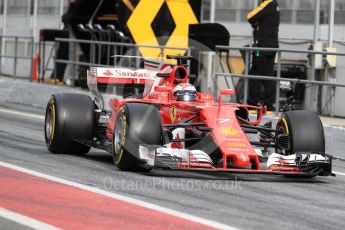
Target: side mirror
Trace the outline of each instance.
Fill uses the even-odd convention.
[[[227,95],[234,95],[235,93],[236,92],[232,89],[221,89],[220,92],[218,99],[218,105],[221,106],[222,102],[222,96]]]
[[[235,90],[231,89],[221,89],[220,91],[220,95],[235,95]]]

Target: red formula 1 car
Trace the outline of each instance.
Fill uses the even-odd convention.
[[[265,112],[265,108],[239,104],[222,102],[225,97],[234,94],[234,90],[220,90],[217,103],[212,94],[197,92],[192,84],[188,84],[188,72],[184,63],[190,58],[170,55],[169,59],[177,59],[177,65],[156,61],[145,61],[145,69],[136,70],[120,68],[91,68],[88,72],[88,86],[93,96],[77,94],[54,94],[47,104],[45,123],[45,137],[47,146],[50,152],[55,153],[86,154],[92,147],[105,150],[111,153],[115,164],[121,170],[146,171],[156,168],[188,170],[219,171],[238,173],[278,174],[288,176],[303,176],[307,177],[332,175],[332,157],[325,153],[325,143],[323,127],[319,117],[314,113],[306,111],[290,111],[282,114],[274,129],[271,122],[259,125]],[[254,119],[250,119],[249,110],[255,110],[257,115]]]

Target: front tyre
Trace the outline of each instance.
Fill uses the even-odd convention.
[[[49,99],[46,110],[45,121],[45,140],[48,150],[53,153],[60,154],[86,154],[90,149],[90,147],[75,141],[77,139],[91,140],[93,136],[93,130],[95,121],[94,104],[90,97],[86,95],[76,94],[55,94]]]
[[[153,105],[141,103],[128,103],[121,108],[117,116],[114,127],[112,150],[114,163],[120,170],[135,171],[148,171],[152,169],[139,159],[139,145],[143,144],[152,145],[161,145],[161,118],[158,109]]]
[[[285,134],[289,135],[289,148],[282,153],[285,155],[289,155],[293,154],[297,152],[325,152],[325,142],[323,126],[319,117],[317,114],[309,111],[304,111],[289,111],[282,114],[277,124],[277,130],[281,130]],[[277,152],[282,151],[278,149]]]

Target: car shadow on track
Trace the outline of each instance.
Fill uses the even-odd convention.
[[[109,153],[102,152],[96,153],[92,152],[85,155],[79,156],[80,157],[84,159],[100,162],[105,163],[110,165],[114,165],[112,155],[108,154]]]
[[[150,172],[145,174],[145,175],[154,177],[175,178],[191,179],[204,180],[233,180],[251,182],[271,182],[294,183],[329,183],[322,180],[318,177],[312,178],[287,178],[283,176],[279,175],[268,175],[246,174],[239,174],[219,172],[192,172],[172,170],[153,170]]]

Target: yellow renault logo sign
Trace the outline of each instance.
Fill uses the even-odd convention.
[[[133,38],[138,45],[159,46],[158,42],[151,25],[163,4],[166,3],[174,20],[176,27],[166,44],[167,47],[188,48],[188,28],[189,24],[199,23],[190,5],[187,0],[141,0],[136,7],[128,21],[127,24]],[[150,57],[159,57],[161,53],[161,50],[157,48],[140,48],[140,51],[143,56]],[[179,54],[183,55],[180,50],[165,50],[164,55],[175,55]]]

